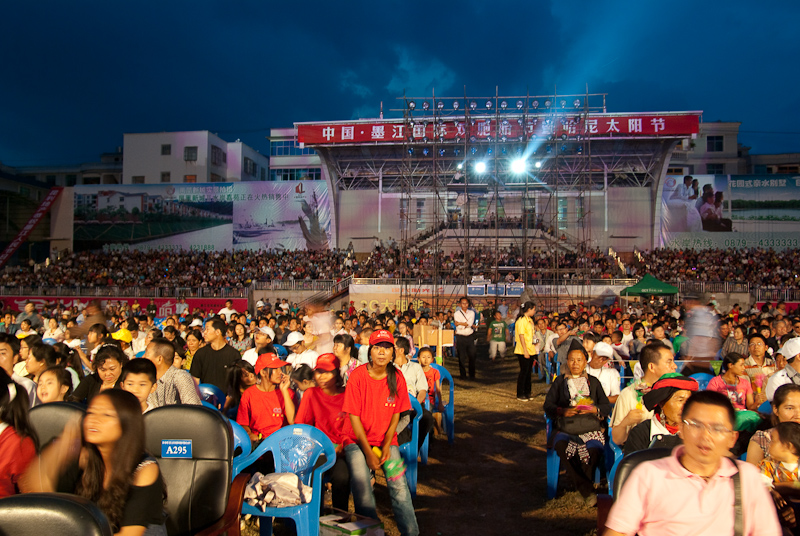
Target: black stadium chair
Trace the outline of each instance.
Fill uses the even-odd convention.
[[[85,407],[79,404],[68,402],[52,402],[54,403],[43,404],[32,408],[29,413],[29,420],[38,437],[40,449],[45,446],[56,437],[60,436],[67,422],[77,417],[82,417],[85,413]]]
[[[146,448],[158,461],[167,489],[167,531],[170,536],[181,536],[195,534],[204,536],[226,532],[235,536],[239,534],[239,517],[242,507],[244,489],[250,476],[245,474],[237,475],[232,484],[233,434],[230,425],[220,412],[203,406],[189,405],[172,405],[154,409],[144,415],[146,434]],[[171,445],[161,442],[170,440],[191,441],[191,455],[177,446],[179,457],[171,457],[166,449]]]
[[[598,509],[597,534],[602,534],[605,530],[605,526],[614,498],[618,497],[626,480],[636,466],[643,462],[650,461],[666,457],[671,455],[671,449],[665,448],[653,448],[634,452],[624,456],[619,463],[613,483],[612,496],[602,494],[598,496],[597,511]]]
[[[112,536],[112,529],[107,519],[101,510],[89,500],[73,495],[53,493],[34,493],[11,496],[0,500],[0,536],[41,536],[45,534],[56,534],[60,536]]]

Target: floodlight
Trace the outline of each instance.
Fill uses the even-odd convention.
[[[526,161],[523,159],[515,159],[511,165],[511,169],[513,173],[518,174],[525,172],[526,168]]]
[[[500,106],[503,110],[507,109],[508,105],[507,101],[503,100],[502,102],[501,100]]]
[[[416,105],[414,101],[413,100],[408,102],[408,108],[411,110],[415,109]]]
[[[485,105],[487,109],[491,109],[492,105],[492,101],[491,100],[487,100]]]
[[[471,101],[469,105],[470,109],[474,111],[477,107],[477,103],[475,101]]]
[[[443,101],[439,101],[437,104],[437,108],[438,110],[442,110],[444,108],[444,104]]]
[[[535,165],[536,168],[541,168],[542,164],[542,162],[540,161],[536,161],[534,165]]]
[[[427,111],[430,107],[430,105],[426,100],[422,105],[423,110]]]
[[[524,107],[524,103],[522,100],[518,100],[516,103],[516,105],[517,109],[521,109]]]
[[[575,99],[575,102],[574,100],[573,104],[575,108],[579,108],[581,106],[581,102],[580,99]]]
[[[535,109],[537,109],[539,105],[539,101],[537,100],[533,100],[531,103],[531,107]]]
[[[486,164],[483,162],[481,162],[480,161],[475,164],[474,168],[477,173],[484,173],[486,169]]]

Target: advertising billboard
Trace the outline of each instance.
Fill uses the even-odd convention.
[[[682,176],[667,176],[664,183],[661,200],[660,236],[659,245],[675,249],[748,248],[756,247],[779,249],[800,247],[800,176],[784,175],[694,175],[689,178]]]

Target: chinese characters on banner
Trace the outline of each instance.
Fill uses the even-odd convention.
[[[26,302],[30,301],[35,304],[39,312],[45,311],[45,305],[61,304],[67,307],[77,306],[81,308],[86,306],[91,300],[96,298],[91,297],[27,296],[23,297],[19,296],[7,297],[0,298],[3,309],[7,311],[22,311]],[[215,313],[224,308],[226,300],[230,299],[233,303],[233,308],[242,313],[248,309],[248,300],[244,298],[186,298],[185,302],[188,308],[187,314],[191,314],[196,308],[203,310],[206,314]],[[156,317],[161,318],[174,314],[178,314],[178,300],[173,297],[170,298],[154,298],[157,308]],[[101,306],[104,310],[109,301],[114,304],[121,304],[125,301],[129,308],[137,301],[143,312],[149,303],[149,298],[133,298],[121,296],[111,299],[105,298],[101,300]]]
[[[379,122],[349,123],[297,124],[298,142],[310,145],[382,142],[424,141],[428,140],[451,141],[468,138],[473,141],[528,139],[534,137],[586,136],[598,138],[620,136],[685,136],[698,133],[699,127],[699,114],[658,114],[612,115],[603,114],[586,116],[580,115],[557,117],[551,115],[531,116],[524,119],[520,116],[493,118],[475,116],[466,121],[464,117],[443,119],[436,123],[433,118],[422,118],[407,124],[399,120],[387,120]]]

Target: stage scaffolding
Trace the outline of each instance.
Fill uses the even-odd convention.
[[[540,279],[563,283],[564,274],[584,280],[591,278],[586,256],[593,246],[591,229],[592,141],[570,126],[579,124],[591,113],[606,113],[606,94],[500,96],[497,91],[490,97],[437,97],[434,93],[425,98],[404,96],[401,101],[405,127],[401,188],[401,258],[412,259],[416,251],[431,253],[430,281],[467,284],[482,275],[488,283],[504,283],[514,278],[529,285]],[[461,116],[472,128],[455,142],[436,136],[437,126],[453,118]],[[457,295],[443,295],[435,284],[429,302],[434,312],[451,303],[463,293],[463,286]],[[464,257],[464,269],[457,279],[443,270],[445,258]],[[413,279],[405,278],[400,292],[405,303],[420,294]],[[558,307],[558,295],[536,294],[536,301],[549,310]],[[524,263],[511,269],[502,255],[510,251]],[[481,123],[487,124],[482,137],[465,135]],[[565,267],[562,256],[576,256],[577,267]],[[570,295],[566,299],[574,303],[588,299],[586,295]],[[481,267],[469,262],[477,252],[481,254]],[[484,305],[495,305],[495,297],[484,296]],[[545,259],[534,264],[528,262],[533,254]],[[414,136],[414,132],[430,133],[434,136]],[[565,133],[555,136],[558,124]]]

